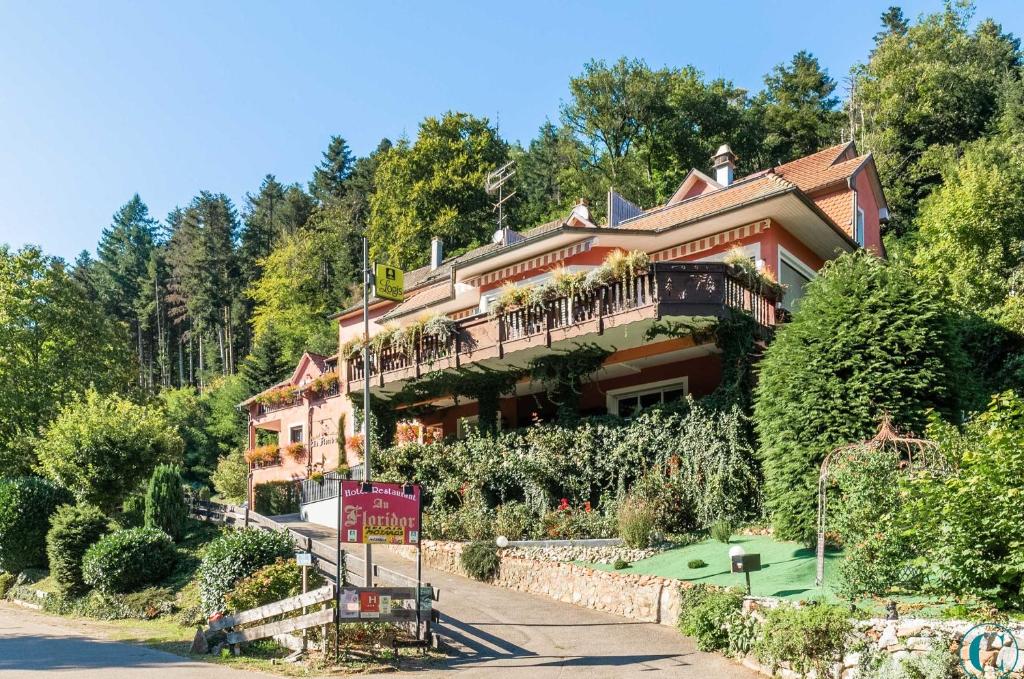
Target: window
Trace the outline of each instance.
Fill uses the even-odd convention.
[[[296,425],[290,427],[289,432],[289,443],[299,443],[303,442],[304,429],[303,425]]]
[[[865,236],[864,232],[865,226],[865,214],[862,208],[858,207],[856,211],[856,218],[854,238],[858,245],[863,247],[865,243]]]
[[[638,388],[629,388],[608,391],[608,412],[623,417],[631,417],[644,409],[660,404],[673,402],[684,398],[688,392],[687,378],[683,378],[649,384]]]
[[[779,251],[779,281],[786,289],[783,302],[784,307],[792,311],[799,307],[799,302],[805,293],[805,289],[808,283],[815,277],[816,273],[808,266],[780,246]]]

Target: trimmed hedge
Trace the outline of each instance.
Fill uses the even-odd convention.
[[[35,476],[0,479],[0,570],[16,573],[29,568],[45,568],[47,564],[46,539],[50,517],[60,505],[73,502],[73,498],[69,492]]]
[[[89,547],[110,531],[108,518],[97,508],[86,505],[80,506],[64,505],[57,510],[52,517],[50,529],[46,536],[47,553],[51,575],[62,593],[68,595],[78,594],[86,589],[82,573],[82,561]]]
[[[83,581],[106,594],[131,592],[158,582],[168,576],[175,569],[177,554],[171,537],[159,530],[146,528],[134,528],[114,532],[103,537],[86,551],[82,564]]]
[[[188,520],[188,510],[183,490],[183,482],[178,465],[161,464],[156,467],[149,481],[145,498],[144,523],[147,528],[155,528],[163,531],[176,541],[180,540],[185,534]]]
[[[223,611],[225,606],[224,598],[240,580],[251,575],[261,568],[274,563],[279,558],[290,558],[294,552],[294,543],[285,532],[265,531],[253,528],[226,533],[210,543],[205,550],[197,576],[199,583],[200,597],[204,611],[208,615]]]
[[[254,489],[254,508],[256,512],[266,516],[274,516],[298,513],[300,501],[300,487],[295,481],[273,481],[256,485]]]

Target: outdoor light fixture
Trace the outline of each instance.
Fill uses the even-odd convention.
[[[742,573],[745,575],[748,597],[751,593],[751,588],[750,573],[761,570],[760,554],[746,554],[742,547],[737,545],[729,550],[731,565],[731,572],[736,573]]]
[[[728,553],[731,558],[744,555],[745,551],[742,546],[737,545],[732,547],[731,547]]]
[[[501,535],[496,538],[496,544],[498,548],[505,548],[509,546],[509,541],[507,537],[503,535]]]
[[[365,482],[361,484],[361,492],[366,493],[371,493],[373,489],[372,487],[372,483],[366,482]]]

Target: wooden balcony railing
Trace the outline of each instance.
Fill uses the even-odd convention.
[[[576,329],[582,334],[603,332],[605,321],[624,313],[651,308],[651,317],[674,316],[710,316],[722,318],[733,310],[749,313],[763,336],[770,333],[776,322],[776,306],[782,297],[775,288],[750,281],[735,268],[725,263],[655,263],[643,274],[599,287],[581,294],[559,297],[543,303],[514,309],[493,317],[478,316],[465,319],[458,324],[455,333],[450,337],[423,336],[411,351],[389,346],[378,352],[370,351],[371,377],[391,374],[415,377],[453,359],[455,365],[473,361],[476,354],[503,356],[504,348],[534,339],[539,343],[551,343],[553,333],[562,337]],[[361,354],[346,360],[348,382],[364,380],[366,373]]]

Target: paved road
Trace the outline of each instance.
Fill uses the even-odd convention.
[[[0,607],[0,679],[42,679],[48,677],[67,679],[253,679],[271,676],[266,674],[232,669],[195,661],[135,644],[114,642],[93,637],[74,629],[73,622],[40,614],[4,603]]]
[[[758,675],[717,655],[698,652],[693,642],[669,627],[648,623],[642,623],[533,595],[499,588],[436,570],[424,568],[424,579],[442,591],[437,606],[441,615],[440,633],[459,650],[459,654],[445,663],[444,669],[424,674],[429,676],[480,677],[528,677],[532,679],[579,677],[678,677],[682,679],[752,679]],[[374,562],[412,577],[415,573],[413,564],[383,547],[374,548]],[[331,546],[334,532],[321,526],[291,522],[289,526]]]

